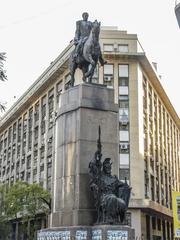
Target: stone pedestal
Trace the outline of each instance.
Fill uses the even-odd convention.
[[[108,225],[98,225],[96,226],[80,226],[64,227],[48,229],[39,231],[38,234],[37,240],[134,240],[135,236],[134,229],[133,229],[128,226],[114,225],[116,226]]]
[[[118,105],[114,104],[114,93],[113,89],[109,89],[102,85],[92,84],[87,84],[83,83],[67,90],[61,95],[61,107],[59,110],[56,121],[55,157],[54,172],[54,187],[53,208],[53,212],[50,219],[50,227],[87,225],[92,225],[96,220],[96,215],[92,193],[90,192],[89,183],[88,165],[94,154],[97,149],[98,127],[100,124],[101,128],[101,135],[103,159],[107,157],[111,158],[113,163],[112,168],[113,174],[119,175],[119,139],[118,134],[119,130],[118,111]]]

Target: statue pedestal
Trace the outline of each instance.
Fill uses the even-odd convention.
[[[103,86],[83,83],[64,92],[61,99],[61,107],[59,110],[56,121],[56,129],[54,173],[53,211],[50,218],[49,228],[38,231],[37,240],[128,240],[134,240],[134,230],[127,226],[121,225],[99,225],[91,226],[96,222],[97,214],[94,205],[93,193],[90,190],[89,182],[90,180],[88,167],[97,149],[98,130],[99,124],[101,127],[101,140],[103,151],[103,160],[109,156],[113,161],[112,170],[113,174],[119,175],[119,140],[118,133],[119,129],[118,110],[118,105],[114,104],[114,91]]]
[[[101,139],[103,151],[103,158],[110,157],[113,163],[112,168],[112,173],[118,176],[119,174],[119,138],[118,134],[119,130],[118,109],[118,105],[114,103],[114,89],[109,89],[103,85],[83,83],[67,90],[61,95],[61,107],[57,115],[56,124],[55,154],[54,171],[54,175],[53,212],[50,218],[50,227],[87,225],[93,225],[96,221],[96,213],[94,205],[93,193],[90,190],[89,183],[90,179],[88,171],[88,167],[89,163],[94,156],[94,154],[97,149],[98,130],[99,124],[101,127]]]
[[[97,225],[95,226],[81,226],[63,227],[48,229],[39,231],[38,233],[37,240],[134,240],[135,238],[134,229],[130,228],[129,226],[119,225]]]

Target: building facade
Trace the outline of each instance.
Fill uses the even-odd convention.
[[[113,89],[115,94],[114,100],[119,106],[119,160],[119,176],[121,180],[127,178],[132,188],[132,192],[127,219],[128,223],[135,229],[137,239],[173,239],[172,212],[172,190],[180,192],[180,158],[179,154],[180,140],[180,123],[179,118],[168,98],[160,82],[160,78],[154,66],[149,61],[135,34],[128,34],[113,27],[111,28],[102,28],[100,39],[101,48],[104,56],[108,63],[103,67],[97,66],[93,79],[94,83],[104,84]],[[53,177],[53,167],[55,152],[55,122],[57,111],[61,104],[61,95],[70,85],[70,77],[68,67],[68,59],[74,47],[71,43],[51,64],[46,70],[3,117],[0,122],[0,181],[10,185],[19,180],[26,181],[30,183],[37,183],[52,192],[52,197],[54,192]],[[75,84],[82,83],[82,74],[78,69],[75,76]]]

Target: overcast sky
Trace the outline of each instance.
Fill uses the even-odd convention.
[[[1,11],[0,18],[0,51],[7,53],[7,59],[5,67],[7,69],[8,81],[5,83],[0,83],[0,100],[7,103],[8,109],[41,74],[69,43],[74,36],[75,26],[75,21],[81,19],[82,12],[86,11],[89,12],[89,20],[99,20],[103,26],[118,26],[119,30],[127,30],[128,33],[137,34],[140,41],[150,61],[158,62],[158,72],[162,77],[161,82],[177,112],[180,116],[180,62],[179,58],[180,54],[180,30],[174,13],[175,1],[171,0],[153,0],[149,1],[143,0],[68,0],[0,0]]]

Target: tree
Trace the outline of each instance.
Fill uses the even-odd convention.
[[[26,192],[26,205],[25,210],[27,213],[24,217],[24,219],[26,222],[32,220],[33,220],[33,223],[29,229],[28,234],[30,239],[36,239],[35,236],[32,236],[40,228],[38,220],[38,214],[44,213],[46,216],[50,213],[51,207],[51,200],[50,195],[48,191],[43,189],[40,185],[36,184],[30,184],[32,185],[28,185]]]
[[[5,54],[4,52],[0,52],[0,81],[4,81],[8,78],[7,77],[5,73],[4,67],[4,63],[5,59],[6,59]],[[3,111],[5,111],[5,107],[1,102],[0,105],[0,109],[1,113]]]
[[[7,79],[7,75],[6,77],[4,67],[3,61],[5,61],[5,57],[6,59],[5,54],[4,52],[0,52],[0,79],[1,81],[5,81]]]
[[[10,221],[18,222],[18,219],[21,219],[22,225],[24,225],[25,229],[25,231],[29,233],[27,237],[25,238],[30,239],[34,239],[34,233],[37,229],[38,227],[38,223],[37,218],[38,214],[43,214],[48,215],[51,209],[51,200],[50,193],[37,184],[27,184],[29,183],[18,181],[20,182],[17,182],[8,189],[6,194],[4,190],[4,196],[2,193],[2,198],[0,198],[0,210],[2,207],[2,212],[5,212],[4,213],[0,215],[0,219],[1,218],[3,223],[7,223],[5,222],[12,220]],[[35,221],[34,222],[33,227],[30,232],[29,227],[27,230],[27,223],[31,220]],[[16,228],[15,239],[19,238],[18,237],[18,230],[17,225],[16,223]]]
[[[5,201],[6,189],[6,185],[0,185],[0,239],[4,240],[7,239],[7,238],[11,231],[11,223],[10,225],[7,217],[5,213]]]

